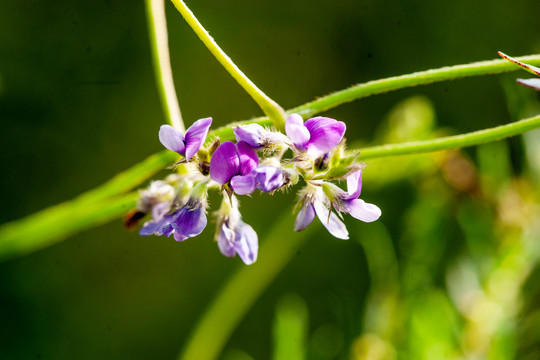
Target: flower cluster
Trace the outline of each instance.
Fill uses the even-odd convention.
[[[299,193],[298,211],[294,231],[304,230],[317,217],[332,235],[341,239],[348,239],[349,234],[342,220],[342,214],[346,213],[362,221],[369,222],[377,220],[382,213],[378,207],[359,199],[362,185],[362,165],[354,162],[354,157],[344,155],[344,137],[346,126],[343,122],[325,117],[317,117],[304,121],[299,114],[291,114],[285,124],[285,134],[254,124],[236,126],[233,130],[236,142],[215,140],[205,147],[206,140],[212,121],[211,117],[197,120],[184,134],[171,126],[162,125],[159,132],[159,139],[166,148],[182,156],[182,171],[170,175],[164,180],[153,181],[147,189],[141,191],[136,211],[139,217],[148,213],[152,216],[140,229],[140,235],[173,236],[176,241],[182,241],[200,234],[207,225],[208,189],[217,188],[223,196],[220,208],[216,213],[217,223],[216,239],[219,250],[227,257],[239,256],[247,265],[256,261],[258,252],[258,237],[254,229],[243,221],[239,208],[238,196],[251,194],[257,190],[270,194],[301,183],[305,184]],[[347,180],[347,192],[331,181]],[[289,150],[293,153],[293,158],[283,159]]]

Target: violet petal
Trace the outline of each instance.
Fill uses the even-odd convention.
[[[153,220],[151,220],[144,223],[139,232],[139,235],[144,236],[148,236],[153,234],[157,232],[160,227],[159,223]]]
[[[220,251],[224,256],[229,257],[234,257],[236,253],[235,249],[233,248],[234,232],[228,228],[224,222],[221,226],[220,232],[217,239],[218,247]]]
[[[233,246],[236,252],[245,264],[249,265],[253,263],[257,260],[258,248],[258,237],[256,233],[251,226],[241,221],[240,221],[235,230],[235,240]]]
[[[198,151],[204,143],[208,134],[208,132],[212,122],[212,117],[196,120],[187,130],[185,136],[185,158],[189,161]]]
[[[255,174],[255,180],[257,183],[256,188],[264,192],[270,192],[275,190],[279,188],[283,185],[283,173],[281,169],[271,166],[260,166],[253,170],[252,173]]]
[[[235,136],[237,142],[243,141],[250,145],[252,148],[257,149],[261,148],[263,145],[262,141],[265,130],[261,125],[257,124],[249,124],[247,125],[239,125],[233,129]]]
[[[210,177],[215,181],[223,185],[229,182],[231,178],[239,173],[240,165],[240,161],[237,150],[236,145],[230,141],[226,141],[219,146],[212,156],[210,163]]]
[[[348,232],[343,222],[321,202],[316,200],[313,204],[316,213],[319,219],[329,232],[332,235],[337,238],[345,240],[349,238]]]
[[[183,235],[178,232],[175,231],[173,235],[173,236],[175,240],[180,242],[186,240],[188,237],[183,236]]]
[[[167,223],[169,224],[164,225],[159,232],[160,233],[168,237],[173,233],[174,229],[171,223]]]
[[[315,211],[312,203],[307,201],[305,201],[296,218],[295,224],[294,231],[301,231],[305,229],[313,220],[315,216]]]
[[[255,189],[256,185],[256,181],[253,175],[248,175],[243,176],[239,175],[235,176],[231,179],[231,186],[235,193],[239,195],[244,195],[253,193]]]
[[[185,155],[185,148],[184,135],[180,131],[175,129],[169,125],[161,125],[159,132],[159,139],[163,146],[168,149],[176,152],[181,155]]]
[[[175,232],[175,240],[177,234],[186,237],[193,237],[199,235],[203,231],[207,224],[207,220],[206,215],[202,208],[198,208],[194,209],[183,208],[179,213],[176,219],[172,224],[174,228]]]
[[[305,125],[310,133],[310,139],[307,147],[309,153],[322,154],[328,152],[337,146],[343,137],[346,130],[346,126],[345,123],[330,118],[322,117],[316,117],[306,121]]]
[[[236,146],[237,146],[239,161],[239,172],[234,175],[248,175],[252,170],[258,166],[258,162],[259,160],[257,154],[253,148],[243,141],[239,141]]]
[[[306,147],[310,139],[310,133],[306,127],[304,126],[304,122],[301,116],[297,114],[291,114],[287,119],[285,125],[285,130],[287,135],[297,149],[301,151],[305,151]]]
[[[361,170],[359,170],[347,176],[347,195],[344,199],[344,200],[348,200],[357,199],[361,193],[362,185],[362,179]]]
[[[381,210],[377,206],[373,204],[367,203],[360,199],[356,199],[345,202],[345,210],[352,216],[362,221],[367,222],[372,222],[377,220],[381,215]]]

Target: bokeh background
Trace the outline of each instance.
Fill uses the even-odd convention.
[[[347,218],[351,239],[345,242],[331,237],[317,221],[310,225],[317,229],[242,320],[225,348],[223,359],[301,358],[318,359],[540,359],[540,223],[539,219],[540,133],[533,133],[464,151],[367,161],[362,198],[381,207],[383,215],[377,223],[366,224]],[[0,224],[68,199],[98,185],[161,148],[156,132],[164,121],[152,69],[144,5],[143,1],[87,1],[1,0],[0,5],[0,51],[1,191]],[[176,356],[199,317],[242,261],[221,256],[213,242],[213,224],[201,235],[184,243],[125,231],[119,219],[41,251],[0,264],[0,359],[171,359]],[[248,76],[286,109],[355,83],[437,67],[495,58],[498,49],[514,56],[540,52],[540,26],[537,0],[373,1],[206,0],[187,3],[201,21]],[[540,112],[538,94],[514,84],[521,73],[466,79],[399,91],[347,104],[324,114],[346,122],[350,146],[423,139],[504,124]],[[257,107],[201,44],[171,4],[167,3],[171,58],[180,103],[186,123],[212,115],[216,127],[262,114]],[[289,212],[296,195],[292,193],[273,197],[256,195],[242,200],[244,219],[256,229],[262,242],[280,214]],[[284,242],[292,229],[283,228]]]

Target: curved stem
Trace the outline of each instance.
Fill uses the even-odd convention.
[[[125,214],[134,207],[139,195],[137,191],[122,196],[90,203],[78,199],[51,207],[24,218],[1,226],[0,231],[0,262],[18,256],[22,256],[57,243],[71,235],[80,231],[104,224]]]
[[[459,148],[477,145],[521,134],[540,127],[540,115],[512,123],[488,129],[481,130],[464,134],[440,138],[438,139],[384,145],[365,148],[360,150],[360,154],[356,159],[363,160],[391,156],[422,153],[442,150]]]
[[[200,319],[185,348],[178,358],[182,360],[208,360],[217,358],[236,327],[241,320],[250,309],[260,295],[283,268],[302,245],[316,226],[312,226],[302,232],[287,233],[287,241],[283,241],[283,232],[293,228],[294,219],[289,212],[285,211],[276,224],[271,227],[271,231],[262,243],[260,250],[260,257],[255,264],[248,266],[242,265],[235,274],[231,277]]]
[[[182,118],[173,81],[168,43],[168,37],[166,24],[165,5],[165,0],[146,0],[146,8],[149,31],[154,72],[156,77],[156,81],[163,109],[170,124],[180,131],[185,132],[185,127]]]
[[[343,90],[335,92],[294,108],[287,111],[287,113],[298,113],[306,117],[325,111],[345,103],[373,95],[421,85],[473,76],[477,76],[501,73],[520,69],[521,68],[505,60],[490,60],[461,65],[452,66],[424,71],[372,81],[366,83],[355,85]],[[540,65],[540,55],[532,55],[530,56],[518,57],[517,60],[533,65]]]
[[[171,0],[186,21],[209,50],[221,64],[256,102],[263,111],[273,122],[276,128],[281,130],[284,129],[285,119],[285,113],[283,109],[256,86],[234,63],[231,59],[218,45],[215,41],[204,28],[184,2],[183,0]]]

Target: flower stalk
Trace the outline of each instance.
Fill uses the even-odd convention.
[[[264,112],[272,121],[275,127],[279,130],[284,129],[286,115],[284,110],[253,83],[238,67],[227,54],[223,51],[198,20],[184,2],[183,0],[171,0],[174,5],[189,25],[214,56],[227,71],[244,89],[248,93]]]

